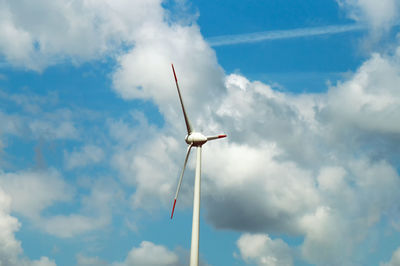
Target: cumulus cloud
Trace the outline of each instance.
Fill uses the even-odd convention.
[[[76,62],[87,60],[97,59],[107,52],[114,51],[122,44],[133,45],[135,33],[140,26],[152,20],[163,20],[163,11],[160,0],[142,1],[128,1],[124,0],[112,1],[80,1],[71,3],[67,1],[55,1],[41,0],[34,4],[26,0],[10,1],[1,0],[0,5],[0,32],[3,37],[0,42],[0,52],[12,65],[37,70],[41,70],[45,67],[59,62],[66,59]]]
[[[0,172],[0,185],[8,195],[9,194],[13,200],[11,204],[12,210],[23,215],[34,219],[38,218],[43,210],[57,202],[65,202],[71,200],[74,192],[72,188],[66,183],[57,170],[51,168],[47,170],[36,170],[12,172]]]
[[[165,247],[160,245],[157,245],[151,242],[147,241],[142,241],[139,247],[131,249],[124,262],[120,263],[113,263],[113,266],[131,266],[135,265],[152,266],[174,266],[179,265],[179,257],[173,252],[169,250]]]
[[[126,99],[148,99],[153,101],[159,108],[165,119],[172,121],[181,121],[181,113],[176,111],[179,104],[176,95],[176,91],[170,64],[174,63],[186,104],[191,107],[189,113],[194,115],[202,108],[201,103],[207,100],[211,103],[216,101],[224,90],[222,69],[218,66],[215,53],[208,45],[200,34],[200,30],[197,25],[188,26],[174,25],[170,26],[164,23],[154,24],[144,26],[136,39],[135,46],[132,50],[118,58],[118,69],[113,75],[113,85],[116,92]],[[194,123],[198,118],[192,117]]]
[[[276,266],[280,265],[285,266],[289,266],[293,265],[292,252],[289,246],[285,242],[280,239],[271,239],[268,235],[258,234],[243,234],[236,243],[240,251],[240,256],[247,262],[253,262],[257,265],[262,266]]]
[[[14,217],[10,215],[11,207],[11,198],[0,189],[0,264],[10,266],[56,266],[55,262],[47,257],[42,257],[38,260],[34,260],[32,261],[27,258],[23,258],[23,251],[21,246],[21,242],[15,238],[15,234],[19,229],[21,225],[18,220]]]
[[[395,122],[400,115],[400,92],[398,88],[400,81],[400,50],[392,56],[377,54],[373,54],[371,58],[362,65],[351,79],[339,84],[338,86],[330,88],[327,95],[327,104],[321,111],[321,116],[330,116],[321,118],[325,120],[330,119],[334,124],[334,130],[342,130],[346,128],[358,128],[362,130],[380,134],[396,134],[400,133],[400,126]]]
[[[162,207],[169,206],[173,196],[173,192],[175,188],[180,169],[182,166],[185,154],[185,146],[178,143],[176,135],[181,135],[174,129],[166,129],[160,130],[149,122],[145,116],[141,113],[133,113],[131,118],[115,121],[109,121],[108,125],[111,135],[115,142],[115,146],[114,153],[111,160],[112,166],[120,173],[119,178],[124,184],[135,187],[135,191],[130,198],[131,206],[136,209],[140,208],[148,210],[156,209]],[[181,206],[186,206],[187,202],[192,202],[189,196],[190,192],[186,190],[180,195],[183,205]],[[186,182],[183,186],[187,186]]]
[[[174,184],[170,180],[175,180],[178,170],[176,162],[170,156],[170,152],[178,152],[178,145],[175,139],[167,136],[159,136],[161,137],[137,149],[122,151],[115,156],[114,161],[115,165],[122,175],[123,181],[136,187],[136,191],[131,198],[133,207],[138,208],[138,207],[147,209],[158,208],[161,202],[165,203],[170,202]],[[156,185],[158,189],[154,189]]]
[[[111,179],[107,178],[101,178],[85,185],[89,192],[87,195],[76,195],[75,190],[71,185],[66,183],[58,171],[52,168],[47,170],[37,170],[13,172],[0,172],[0,187],[12,197],[11,210],[28,218],[36,227],[49,234],[64,238],[73,237],[77,235],[101,229],[110,224],[113,210],[115,211],[119,208],[119,203],[124,201],[124,194],[118,184]],[[67,214],[63,213],[51,212],[44,215],[43,211],[58,203],[69,203],[73,200],[79,200],[80,204],[80,209]]]
[[[209,133],[227,132],[229,138],[223,141],[210,143],[205,146],[203,159],[205,215],[214,227],[248,232],[269,233],[274,232],[305,237],[300,247],[302,258],[317,265],[344,264],[352,261],[352,253],[367,238],[371,228],[381,221],[390,220],[389,213],[398,207],[399,176],[393,162],[397,155],[399,128],[399,50],[390,55],[374,54],[347,80],[329,88],[326,93],[301,95],[279,92],[267,84],[252,82],[239,74],[225,75],[219,66],[214,52],[203,39],[197,25],[181,25],[163,21],[164,13],[159,1],[86,1],[69,4],[42,0],[34,5],[24,1],[0,1],[0,32],[9,37],[0,40],[0,51],[11,64],[37,70],[66,58],[74,58],[78,61],[98,58],[123,43],[130,47],[116,56],[117,65],[112,77],[114,91],[124,99],[140,99],[153,101],[165,119],[165,126],[159,130],[139,117],[140,132],[135,130],[133,135],[140,137],[141,142],[128,135],[134,125],[121,121],[109,121],[109,132],[116,144],[111,164],[120,172],[122,182],[136,188],[131,197],[133,208],[153,209],[172,198],[176,179],[183,161],[185,128],[169,63],[174,62],[189,115],[196,129]],[[112,199],[119,192],[98,193],[96,188],[83,204],[82,212],[51,217],[43,223],[49,232],[65,238],[107,225],[111,219]],[[398,17],[398,3],[394,1],[345,0],[340,2],[353,19],[369,24],[373,30],[389,29]],[[261,265],[278,261],[289,266],[292,262],[287,244],[280,240],[273,240],[266,235],[243,235],[238,242],[243,258]],[[33,216],[54,202],[66,200],[52,193],[25,204],[26,198],[19,198],[15,183],[24,179],[20,173],[2,174],[2,186],[16,200],[11,207],[28,216]],[[34,138],[42,136],[50,139],[76,138],[80,135],[70,120],[60,120],[50,116],[44,120],[31,120],[27,125]],[[177,263],[178,257],[167,248],[143,241],[140,247],[132,249],[125,261],[115,265],[151,265],[157,262],[147,254],[157,253],[165,259],[166,265]],[[84,149],[80,152],[68,154],[75,159],[66,164],[71,168],[78,167],[81,161],[94,162],[101,160]],[[15,123],[8,119],[4,132],[17,132],[21,124],[17,119]],[[189,199],[190,189],[186,178],[182,188],[182,199]],[[62,184],[53,180],[49,183],[62,190]],[[99,261],[80,258],[81,264]],[[246,241],[255,245],[248,249],[243,246]],[[106,206],[105,211],[100,211],[96,203]],[[41,178],[31,173],[33,182]],[[13,46],[8,40],[20,40]],[[34,184],[39,190],[47,187]],[[34,11],[26,14],[27,6]],[[40,16],[44,12],[55,16]],[[90,214],[89,209],[98,210]],[[189,162],[189,170],[194,168]]]
[[[80,254],[77,255],[77,266],[134,266],[138,265],[143,266],[179,266],[188,265],[189,261],[188,251],[178,248],[172,251],[163,245],[156,244],[152,242],[148,241],[142,241],[138,247],[133,247],[128,253],[123,261],[107,262],[97,257],[91,257]],[[209,265],[200,258],[199,265],[204,266]]]
[[[369,24],[374,30],[387,30],[396,23],[399,16],[400,6],[397,0],[384,0],[379,2],[372,0],[337,0],[340,6],[345,9],[348,13],[349,17],[357,21]]]
[[[386,215],[390,209],[394,207],[398,198],[395,191],[400,185],[399,176],[394,167],[384,161],[374,162],[367,160],[357,160],[349,163],[346,169],[339,167],[332,167],[323,168],[317,178],[319,188],[324,195],[324,203],[340,211],[347,216],[351,214],[356,215],[357,218],[364,218],[357,221],[364,223],[358,225],[359,228],[370,226],[380,220],[381,215]]]
[[[319,203],[319,196],[311,173],[291,162],[279,162],[275,158],[278,154],[273,146],[262,145],[258,148],[251,147],[244,145],[231,144],[214,147],[209,151],[209,155],[204,156],[205,189],[207,196],[205,198],[206,216],[216,227],[250,231],[262,231],[267,229],[277,232],[298,232],[297,220],[302,214],[315,208]]]
[[[34,260],[30,262],[27,262],[25,261],[19,264],[19,265],[24,266],[56,266],[56,262],[55,264],[54,260],[51,260],[47,257],[41,257],[40,260]]]
[[[371,148],[369,140],[377,137],[385,139],[392,145],[397,145],[394,139],[385,137],[389,134],[398,133],[396,128],[387,128],[396,124],[393,116],[380,117],[382,109],[396,110],[399,102],[395,83],[391,84],[388,80],[397,80],[398,70],[396,57],[382,59],[383,63],[374,56],[359,69],[352,79],[329,90],[328,94],[299,96],[279,93],[260,83],[252,83],[239,76],[228,77],[227,85],[229,94],[222,102],[215,119],[224,123],[221,127],[229,129],[232,143],[207,145],[208,150],[212,148],[212,158],[204,160],[207,189],[205,200],[207,217],[215,226],[245,231],[277,232],[305,235],[305,240],[302,246],[303,258],[318,265],[324,265],[329,261],[340,264],[351,261],[351,251],[367,237],[370,228],[397,206],[398,198],[395,191],[400,188],[399,177],[394,167],[385,160],[392,160],[396,153],[385,153],[374,160],[357,158],[361,152],[357,148],[362,148],[364,152]],[[388,77],[378,77],[381,64],[387,64]],[[359,101],[375,106],[375,108],[357,108]],[[375,98],[367,95],[375,91],[382,93]],[[356,97],[349,97],[353,90],[361,93]],[[359,75],[367,77],[368,82],[360,82]],[[345,138],[350,128],[353,138]],[[346,113],[347,108],[354,108],[352,113]],[[249,137],[250,141],[242,141],[243,136]],[[338,102],[334,109],[330,106],[333,102]],[[332,111],[330,118],[325,115]],[[346,119],[353,119],[348,124]],[[390,99],[387,103],[384,98]]]
[[[395,136],[399,133],[396,120],[400,100],[397,87],[399,76],[398,53],[390,55],[374,54],[347,80],[329,88],[326,93],[297,95],[277,91],[269,85],[258,82],[252,82],[237,74],[227,76],[218,104],[204,104],[201,108],[203,118],[195,120],[199,128],[210,131],[227,132],[229,136],[227,140],[207,144],[203,151],[203,199],[207,220],[216,227],[251,232],[273,232],[305,237],[300,247],[302,259],[318,265],[354,263],[354,255],[378,222],[391,220],[390,213],[397,208],[399,200],[396,192],[400,188],[399,177],[395,167],[391,163],[396,156],[396,152],[388,152],[390,147],[397,147]],[[133,183],[139,188],[133,198],[137,200],[147,198],[141,195],[157,195],[158,200],[167,198],[175,184],[170,177],[172,170],[157,172],[155,165],[173,167],[177,173],[184,156],[184,145],[179,146],[179,136],[176,132],[176,121],[166,119],[166,124],[161,133],[153,135],[134,152],[121,156],[126,164],[118,164],[136,172]],[[377,149],[373,143],[378,140],[387,144]],[[159,100],[160,110],[167,110],[167,104]],[[156,203],[136,205],[147,209]],[[183,187],[182,193],[190,191],[190,187]],[[178,158],[178,149],[182,149],[182,158]],[[156,176],[151,181],[141,177]],[[180,116],[182,127],[184,133],[184,123]]]
[[[96,182],[92,182],[89,187],[84,188],[85,193],[80,190],[77,194],[73,183],[65,180],[60,171],[53,168],[40,167],[40,169],[29,169],[12,171],[0,169],[0,187],[12,197],[12,211],[19,215],[25,216],[34,226],[50,234],[62,237],[71,237],[107,226],[111,220],[111,212],[112,204],[123,197],[115,184],[111,181],[104,185],[104,178],[99,178]],[[6,147],[8,138],[25,139],[32,141],[46,141],[55,142],[61,139],[77,139],[79,134],[74,121],[79,120],[74,112],[68,109],[58,109],[52,110],[57,97],[52,94],[41,96],[29,93],[27,95],[21,94],[9,94],[1,91],[0,98],[8,106],[12,101],[14,107],[22,109],[18,114],[7,114],[0,111],[0,120],[4,126],[0,128],[0,137],[4,138]],[[65,164],[67,169],[74,169],[86,165],[100,162],[105,157],[102,149],[96,146],[87,144],[80,150],[76,150],[70,153],[66,152]],[[59,204],[72,205],[74,201],[80,204],[81,209],[69,213],[57,212],[57,208],[49,209]],[[39,161],[42,160],[40,150],[38,150]],[[44,104],[50,111],[43,109]],[[16,169],[15,165],[8,169]]]
[[[19,230],[20,224],[16,218],[9,215],[11,202],[11,198],[2,191],[4,190],[0,190],[0,224],[1,228],[0,232],[1,236],[0,255],[0,260],[2,264],[11,265],[16,265],[18,254],[22,252],[20,242],[15,239],[14,233]]]

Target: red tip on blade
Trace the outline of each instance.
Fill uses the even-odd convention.
[[[218,138],[224,138],[228,136],[225,134],[221,135],[218,135]]]
[[[171,64],[173,71],[174,77],[177,84],[177,79],[176,75],[173,64]]]
[[[172,211],[171,216],[171,220],[173,217],[173,215],[176,203],[176,199],[174,199],[174,202]]]

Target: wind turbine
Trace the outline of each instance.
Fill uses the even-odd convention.
[[[190,260],[190,266],[198,266],[199,256],[199,227],[200,205],[201,177],[201,155],[202,145],[208,141],[227,137],[223,134],[214,136],[210,136],[206,137],[202,133],[194,131],[192,127],[186,112],[179,87],[178,82],[173,64],[171,64],[179,97],[187,130],[187,134],[185,140],[188,145],[187,151],[182,171],[179,180],[175,196],[171,216],[171,220],[173,217],[174,211],[179,192],[181,186],[182,180],[188,159],[190,152],[192,147],[197,147],[197,156],[195,176],[194,191],[193,211],[192,228],[191,245]]]

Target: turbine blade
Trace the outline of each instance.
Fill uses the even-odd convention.
[[[187,129],[188,135],[193,132],[193,130],[186,112],[182,98],[180,91],[180,90],[177,79],[175,71],[173,64],[171,64],[175,80],[181,105],[185,121]]]
[[[191,147],[192,149],[192,145],[193,144],[189,145],[186,155],[183,167],[179,180],[175,196],[173,206],[171,216],[171,220],[173,217],[174,211],[179,192],[181,185],[184,173],[188,159],[190,153]]]
[[[208,136],[207,138],[207,142],[209,140],[213,140],[227,137],[227,135],[225,134],[222,134],[214,136]]]

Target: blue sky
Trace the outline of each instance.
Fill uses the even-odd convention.
[[[191,1],[179,0],[57,1],[43,0],[35,1],[0,1],[0,198],[0,264],[15,266],[70,266],[187,265],[190,247],[194,169],[194,153],[190,156],[173,221],[169,219],[175,190],[185,154],[185,129],[170,64],[174,63],[184,100],[194,127],[208,135],[226,133],[228,138],[205,145],[203,151],[200,253],[202,265],[400,265],[399,145],[400,89],[400,47],[398,39],[400,5],[397,0],[371,1],[367,0],[285,1]]]

